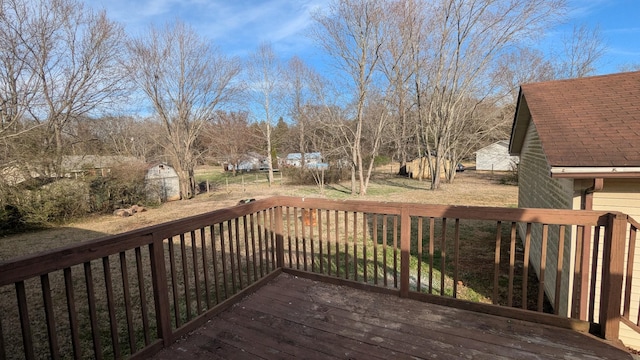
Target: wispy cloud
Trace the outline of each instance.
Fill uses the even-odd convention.
[[[96,7],[102,6],[114,20],[124,23],[130,33],[135,34],[145,30],[150,24],[160,25],[164,23],[179,19],[190,25],[204,37],[210,39],[230,54],[242,55],[257,48],[258,44],[265,41],[273,44],[274,48],[285,49],[289,52],[304,51],[311,44],[305,37],[306,30],[312,23],[312,13],[318,9],[327,6],[328,0],[265,0],[261,1],[243,0],[121,0],[101,0],[98,6],[94,1],[86,4]],[[292,54],[283,54],[284,57]]]

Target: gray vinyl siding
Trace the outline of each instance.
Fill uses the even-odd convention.
[[[519,208],[538,208],[571,209],[573,200],[573,179],[556,179],[550,177],[550,169],[534,124],[530,122],[520,155],[519,174]],[[556,275],[558,254],[559,226],[549,226],[547,257],[545,268],[545,292],[553,305],[555,297]],[[571,257],[571,227],[566,227],[565,234],[562,278],[563,282],[561,289],[559,315],[567,315],[569,302]],[[530,259],[530,264],[540,276],[541,243],[542,239],[542,226],[533,224],[532,229]],[[520,224],[519,229],[520,239],[524,240],[526,225]]]

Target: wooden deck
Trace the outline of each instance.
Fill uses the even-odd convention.
[[[273,359],[301,358],[308,359],[338,358],[345,359],[540,359],[633,359],[630,354],[593,336],[569,330],[442,306],[313,281],[282,273],[271,282],[172,346],[156,354],[152,359],[254,359],[258,358]]]

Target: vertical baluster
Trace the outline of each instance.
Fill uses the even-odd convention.
[[[588,315],[589,322],[595,322],[595,298],[598,276],[597,270],[599,261],[599,257],[598,257],[600,245],[600,226],[595,226],[593,234],[593,247],[592,260],[591,273],[590,286],[589,293],[591,297],[591,301],[589,301],[588,311],[589,317]],[[587,294],[582,295],[586,296]]]
[[[548,239],[548,224],[543,224],[542,238],[541,249],[540,270],[539,279],[539,285],[537,307],[537,311],[542,313],[543,309],[545,290],[545,280],[547,251]]]
[[[336,209],[334,212],[335,236],[334,235],[335,241],[335,257],[336,271],[335,276],[339,278],[340,276],[340,266],[339,255],[340,251],[339,246],[339,213]]]
[[[588,264],[589,253],[587,251],[591,245],[587,239],[587,233],[591,233],[591,228],[589,231],[585,231],[585,226],[576,226],[576,248],[574,262],[575,264],[573,272],[573,293],[571,297],[571,317],[582,320],[587,320],[588,294],[589,282],[588,269],[584,270],[584,263]]]
[[[233,220],[235,231],[236,256],[237,258],[237,266],[239,285],[240,289],[244,288],[243,284],[242,261],[242,255],[240,238],[240,234],[239,219],[237,218]]]
[[[515,264],[516,242],[516,233],[517,235],[516,229],[517,225],[515,221],[511,223],[510,242],[510,248],[509,269],[509,273],[508,296],[507,305],[511,308],[513,305],[513,292],[514,286]]]
[[[288,251],[288,264],[289,268],[293,268],[292,244],[291,227],[291,220],[290,207],[286,206],[286,231],[287,235]]]
[[[120,351],[117,320],[116,318],[115,303],[110,265],[109,256],[102,257],[103,262],[103,266],[105,285],[106,289],[108,310],[110,326],[111,337],[114,354],[115,359],[121,357]]]
[[[66,268],[63,270],[65,286],[65,292],[67,303],[67,310],[69,317],[69,323],[72,347],[75,359],[79,359],[82,358],[82,349],[80,344],[79,327],[75,303],[75,299],[71,269],[72,268]]]
[[[559,314],[560,300],[560,296],[562,281],[562,275],[564,259],[564,252],[565,230],[565,225],[560,225],[559,229],[558,248],[558,254],[556,272],[555,300],[554,303],[554,312],[557,316]]]
[[[184,290],[184,294],[185,300],[187,321],[191,320],[192,316],[191,309],[191,298],[190,294],[189,273],[186,250],[185,238],[184,234],[180,234],[180,245],[181,253],[182,267]]]
[[[383,247],[382,249],[383,253],[383,283],[386,288],[388,286],[387,273],[388,268],[387,263],[387,252],[388,236],[387,231],[388,233],[388,220],[387,215],[383,215],[382,221],[382,225]]]
[[[331,227],[330,210],[326,210],[326,233],[327,255],[327,275],[331,276],[332,265],[331,240]]]
[[[453,297],[457,299],[457,293],[458,291],[457,287],[459,280],[459,254],[460,232],[460,219],[457,218],[455,221],[454,245],[454,274],[453,293]]]
[[[374,284],[378,286],[378,279],[379,275],[378,270],[378,243],[377,245],[378,237],[378,227],[377,223],[378,219],[378,215],[373,213],[372,218],[372,225],[373,247],[373,253],[374,271],[373,269],[374,275]]]
[[[263,235],[263,230],[262,228],[263,226],[261,222],[261,212],[257,212],[256,215],[257,224],[258,236],[259,258],[260,276],[263,277],[264,275],[264,268]]]
[[[304,271],[307,271],[307,262],[308,264],[307,255],[307,244],[306,246],[307,241],[305,227],[306,229],[304,222],[305,222],[305,218],[308,216],[307,212],[308,210],[303,208],[302,210],[301,227],[302,248],[303,254],[303,267]]]
[[[271,259],[271,266],[272,264],[271,271],[276,269],[278,265],[276,259],[276,242],[275,244],[276,231],[275,208],[270,208],[269,210],[270,220],[269,225],[270,223],[270,233],[271,253],[270,251]]]
[[[190,233],[192,252],[192,258],[194,278],[194,282],[196,303],[196,309],[198,315],[202,313],[201,295],[200,288],[200,282],[198,266],[198,261],[197,246],[196,235],[195,231],[191,231]]]
[[[231,294],[235,294],[238,288],[237,287],[236,276],[235,271],[236,271],[234,247],[233,234],[232,221],[228,219],[227,224],[227,228],[229,251],[230,266],[231,274],[231,281],[232,285]]]
[[[428,293],[433,295],[433,274],[434,264],[435,242],[435,218],[431,217],[429,225],[429,278]]]
[[[209,277],[209,271],[207,258],[206,233],[204,226],[203,228],[200,228],[200,238],[202,259],[204,279],[205,292],[205,300],[207,305],[207,309],[211,308],[210,286]]]
[[[625,287],[624,298],[623,315],[625,318],[630,320],[630,314],[632,291],[633,274],[634,270],[635,252],[636,245],[637,229],[632,225],[630,225],[629,236],[629,240],[627,258],[627,262]],[[637,326],[640,322],[640,321],[636,322]],[[640,320],[640,311],[638,314]]]
[[[217,257],[217,251],[215,231],[215,225],[209,226],[209,230],[211,241],[212,260],[213,274],[215,294],[216,301],[216,305],[220,303],[221,299],[220,296],[219,275],[219,271]]]
[[[150,334],[148,314],[147,300],[146,295],[143,266],[142,260],[141,249],[138,247],[135,248],[136,266],[137,272],[139,293],[141,306],[141,313],[143,324],[143,330],[144,334],[145,346],[150,345]]]
[[[324,267],[323,262],[324,264],[323,249],[323,242],[322,221],[322,210],[318,209],[317,210],[317,228],[318,232],[319,254],[319,259],[320,265],[319,263],[320,273],[324,275]]]
[[[345,279],[349,279],[349,258],[348,237],[348,212],[344,210],[344,263]]]
[[[423,221],[423,217],[417,217],[417,274],[416,291],[421,293],[421,286],[422,288],[421,280],[422,274],[421,270],[422,264],[422,251]]]
[[[442,225],[441,248],[441,263],[440,286],[440,295],[443,296],[445,291],[445,287],[446,265],[446,235],[447,229],[446,225],[447,219],[443,217],[442,221]]]
[[[527,223],[526,228],[524,250],[523,264],[522,291],[522,305],[521,305],[523,309],[527,309],[528,297],[527,299],[528,281],[528,273],[530,254],[531,232],[531,223]]]
[[[224,299],[229,298],[228,283],[227,276],[227,265],[225,239],[224,223],[219,223],[219,228],[220,248],[222,264],[222,271],[223,285]]]
[[[55,322],[55,314],[53,308],[53,302],[51,296],[51,291],[48,273],[43,275],[41,275],[41,285],[43,296],[43,300],[45,313],[45,317],[47,325],[47,332],[49,340],[49,345],[50,355],[52,359],[58,359],[60,358],[57,334]],[[0,330],[1,333],[1,327]]]
[[[25,355],[26,359],[35,359],[33,344],[32,334],[28,309],[27,299],[25,289],[24,281],[20,281],[15,283],[16,292],[18,305],[19,315],[21,325],[22,337]]]
[[[295,243],[296,265],[296,269],[300,270],[300,257],[299,240],[298,217],[297,212],[298,214],[298,209],[294,207],[294,235]]]
[[[366,284],[368,279],[367,275],[367,214],[363,212],[362,216],[363,220],[362,219],[363,224],[362,228],[363,234],[362,239],[362,248],[363,270],[363,280]]]
[[[179,299],[177,279],[177,268],[175,262],[175,253],[173,241],[173,237],[169,237],[168,239],[170,262],[170,268],[172,283],[172,287],[174,312],[176,327],[177,328],[181,327],[182,321],[180,312]]]
[[[353,260],[354,280],[358,282],[358,263],[357,238],[357,228],[358,230],[357,223],[358,214],[357,212],[353,212]]]
[[[247,285],[251,284],[251,268],[250,257],[249,236],[247,220],[247,216],[245,214],[242,219],[243,219],[243,230],[245,253],[246,276],[247,281]]]
[[[92,275],[91,264],[90,262],[84,262],[85,282],[87,291],[87,295],[90,319],[92,334],[94,354],[98,360],[103,358],[97,317],[96,310],[95,296],[94,285]]]
[[[123,292],[125,312],[125,316],[127,323],[127,330],[129,341],[130,354],[135,353],[136,349],[136,343],[134,330],[133,319],[131,308],[131,303],[129,282],[127,265],[126,254],[123,250],[119,255],[120,268],[122,279]]]
[[[311,272],[315,272],[315,268],[316,266],[315,262],[316,256],[315,242],[314,235],[313,222],[315,211],[315,209],[309,209],[309,235],[310,243],[311,265]]]
[[[499,286],[500,270],[500,265],[501,243],[501,221],[497,221],[496,232],[495,248],[494,257],[494,264],[493,295],[492,304],[498,304],[498,296],[499,292],[498,290]]]
[[[394,288],[398,288],[398,232],[398,220],[397,216],[393,216],[393,265],[394,271],[393,269],[394,283]]]
[[[256,226],[254,214],[252,214],[254,213],[250,214],[250,225],[251,239],[252,257],[253,271],[254,277],[254,281],[258,281],[259,277],[258,276],[258,262],[256,250],[256,246],[255,227]]]

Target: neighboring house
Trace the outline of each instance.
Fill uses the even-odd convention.
[[[236,171],[245,172],[268,169],[268,162],[266,157],[256,153],[251,152],[242,157],[242,159],[237,163]],[[232,164],[228,163],[224,166],[226,171],[233,171],[236,164]]]
[[[322,154],[319,152],[304,153],[305,166],[313,168],[317,168],[317,164],[322,164]],[[286,166],[301,167],[302,161],[302,153],[289,153],[286,157],[284,161]]]
[[[62,171],[65,177],[69,177],[76,178],[81,177],[87,174],[95,176],[107,176],[113,167],[119,166],[127,164],[138,163],[142,164],[139,159],[135,157],[119,156],[86,155],[82,156],[73,155],[71,156],[63,156],[61,165]]]
[[[166,164],[161,163],[149,167],[145,176],[145,181],[147,188],[147,195],[150,200],[161,202],[180,200],[180,184],[178,175],[174,168]]]
[[[509,153],[509,140],[502,140],[482,148],[476,151],[476,170],[507,171],[515,170],[519,160],[518,156],[511,156]]]
[[[620,211],[640,220],[640,71],[594,77],[527,84],[521,86],[509,148],[511,155],[519,155],[519,207],[524,207]],[[638,316],[640,293],[640,248],[635,248],[635,254],[632,290],[631,319]],[[567,275],[573,273],[575,253],[575,233],[570,241],[565,242],[563,261],[563,272]],[[562,301],[559,311],[563,315],[567,314],[572,291],[572,277],[563,275],[563,279],[570,279],[562,283],[560,292]],[[540,229],[532,229],[531,264],[539,274],[540,264]],[[619,336],[627,346],[640,347],[640,338],[622,323]],[[557,268],[558,247],[551,245],[546,264],[546,274],[554,274]],[[552,300],[555,295],[555,276],[548,276],[545,280],[546,293]],[[549,241],[557,243],[558,235],[550,232]],[[594,229],[584,229],[590,232]]]

